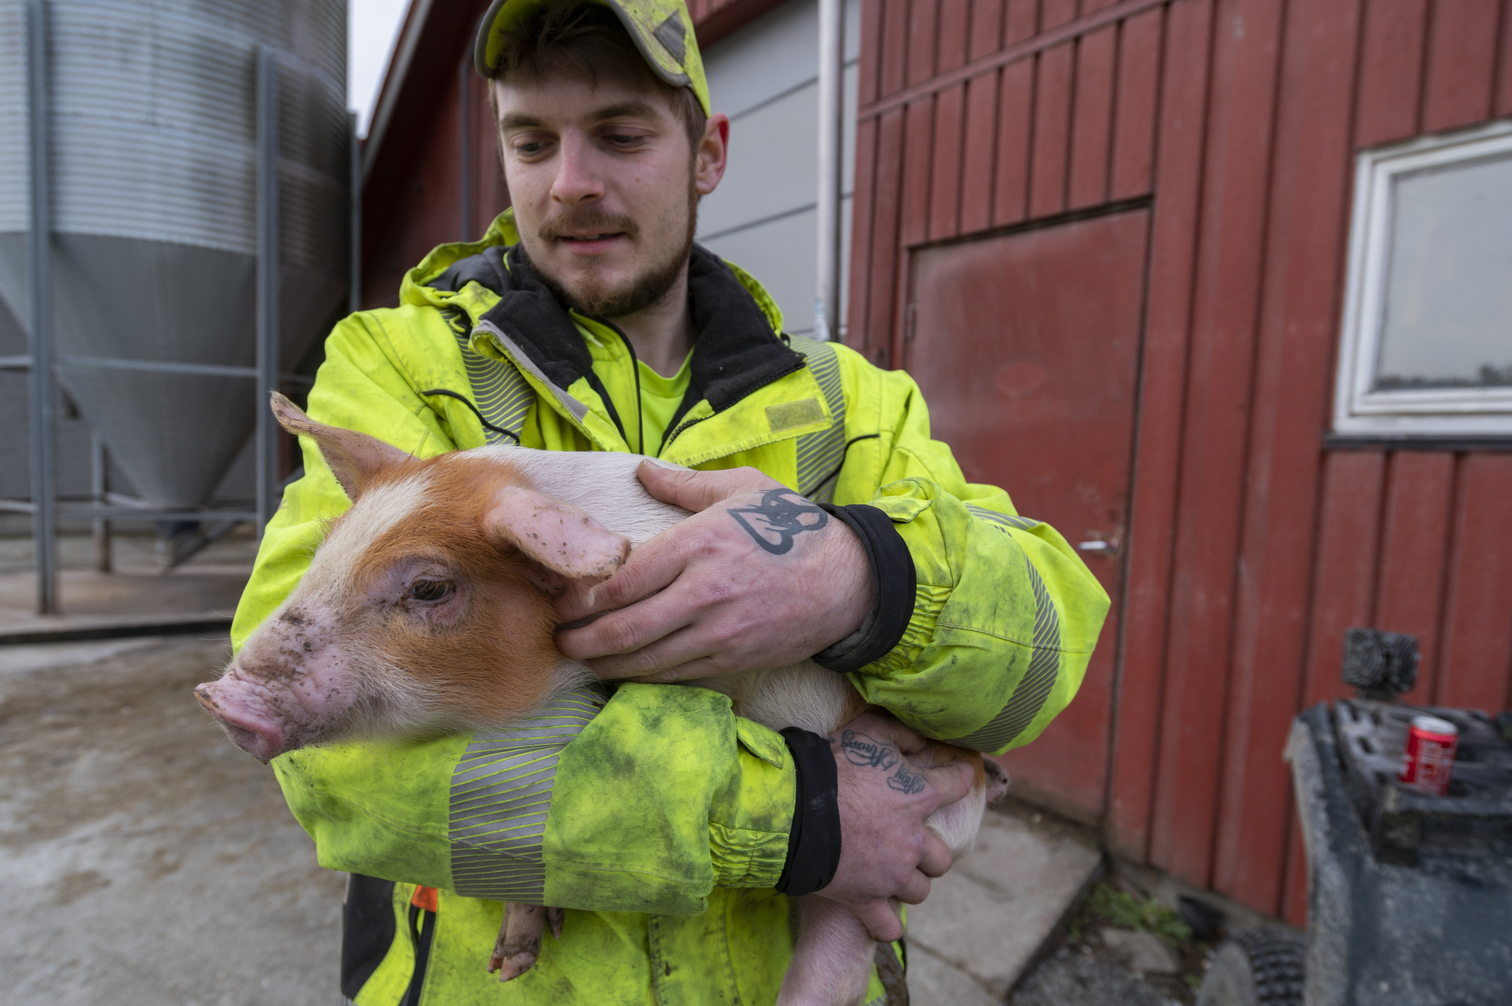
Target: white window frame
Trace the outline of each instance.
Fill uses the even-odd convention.
[[[1512,151],[1512,120],[1504,120],[1448,135],[1425,136],[1403,143],[1361,151],[1357,156],[1346,294],[1335,394],[1333,429],[1334,435],[1365,437],[1512,437],[1512,388],[1450,388],[1371,391],[1380,345],[1392,235],[1392,182],[1396,175]]]

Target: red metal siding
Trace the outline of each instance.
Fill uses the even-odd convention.
[[[1505,0],[1121,0],[869,0],[865,3],[850,331],[873,360],[900,363],[910,263],[934,243],[1026,224],[1055,223],[1121,200],[1151,199],[1152,214],[1128,560],[1111,737],[1086,737],[1092,747],[1110,746],[1107,787],[1077,796],[1080,812],[1101,817],[1114,849],[1295,920],[1304,912],[1303,866],[1280,749],[1295,710],[1343,691],[1338,679],[1343,629],[1366,624],[1418,634],[1424,653],[1417,699],[1502,708],[1512,701],[1512,541],[1498,525],[1512,484],[1512,457],[1504,453],[1324,449],[1343,285],[1354,152],[1363,147],[1512,114],[1512,4]]]

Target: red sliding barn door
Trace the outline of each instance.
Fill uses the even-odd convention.
[[[1002,758],[1019,794],[1091,821],[1104,814],[1128,517],[1150,211],[1137,209],[914,251],[903,366],[919,381],[931,411],[933,435],[951,445],[968,479],[1006,487],[1021,514],[1051,523],[1081,553],[1114,602],[1079,696],[1037,741]]]

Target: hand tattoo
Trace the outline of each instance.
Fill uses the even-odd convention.
[[[741,525],[764,550],[775,555],[785,554],[792,549],[796,534],[823,528],[830,518],[827,513],[792,490],[780,487],[765,491],[755,506],[730,508],[727,512]]]
[[[886,781],[889,788],[908,795],[918,794],[926,787],[926,781],[922,775],[912,771],[897,749],[889,743],[877,740],[863,733],[847,730],[842,733],[840,744],[842,754],[850,763],[859,767],[879,768],[885,771],[896,767],[896,771]]]
[[[900,756],[898,750],[888,743],[878,741],[863,733],[847,730],[842,733],[840,744],[843,754],[850,763],[856,766],[889,769],[898,762]]]
[[[896,773],[887,780],[887,785],[894,790],[910,795],[916,794],[922,791],[926,784],[923,777],[909,771],[906,765],[900,765]]]

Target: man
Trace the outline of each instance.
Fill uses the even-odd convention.
[[[345,913],[342,990],[361,1005],[494,1003],[695,1004],[773,1001],[791,950],[787,896],[815,892],[850,905],[880,941],[898,940],[902,929],[886,898],[919,903],[951,858],[922,822],[970,788],[965,769],[913,770],[926,785],[897,785],[921,734],[996,753],[1032,740],[1076,692],[1108,600],[1065,541],[1045,524],[1017,516],[1003,491],[965,482],[947,447],[929,439],[925,405],[907,375],[877,370],[847,348],[782,336],[780,312],[754,279],[693,244],[697,198],[715,189],[725,168],[729,120],[712,112],[688,13],[680,0],[496,0],[478,29],[477,66],[490,83],[512,206],[477,244],[441,246],[405,277],[399,309],[357,313],[335,329],[308,406],[313,419],[370,433],[420,456],[508,441],[539,449],[636,451],[703,471],[686,473],[643,463],[639,475],[650,493],[697,513],[636,551],[613,579],[559,599],[562,651],[591,665],[606,685],[573,693],[519,728],[492,734],[305,749],[273,762],[293,812],[316,842],[321,864],[353,873]],[[733,716],[719,693],[663,683],[809,658],[848,676],[864,697],[898,718],[867,714],[844,728],[889,758],[846,757],[839,738],[769,730]],[[290,487],[268,530],[233,632],[237,645],[294,587],[326,520],[349,505],[316,451],[305,443],[305,477]],[[568,908],[561,940],[547,939],[532,970],[502,987],[483,970],[506,900]],[[868,1002],[885,997],[874,976]]]

